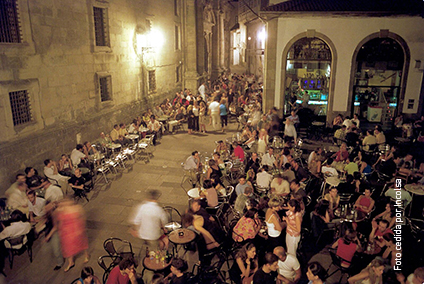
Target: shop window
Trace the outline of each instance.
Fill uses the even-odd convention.
[[[95,45],[98,46],[110,46],[109,32],[108,21],[108,12],[107,8],[93,7],[94,22],[95,36]]]
[[[32,115],[30,99],[28,90],[21,90],[17,91],[9,92],[9,96],[11,108],[13,119],[14,126],[22,125],[33,121],[33,117]]]
[[[17,0],[1,0],[0,3],[0,42],[5,43],[22,43],[22,34],[20,21],[18,9]]]
[[[330,48],[324,41],[318,38],[307,38],[305,37],[295,42],[290,48],[287,55],[286,70],[286,83],[284,113],[288,114],[294,108],[296,104],[300,104],[305,108],[309,108],[316,114],[320,116],[326,116],[329,92],[329,87],[331,71],[331,63],[332,57]]]
[[[398,42],[390,38],[376,38],[367,42],[360,48],[356,58],[356,68],[353,95],[354,95],[352,108],[352,112],[359,115],[359,117],[368,121],[381,123],[386,129],[391,127],[398,103],[401,86],[402,73],[404,62],[404,53],[402,48]]]
[[[179,50],[180,48],[180,30],[178,25],[175,25],[175,50]]]
[[[112,82],[110,74],[109,76],[100,77],[99,80],[99,86],[100,92],[101,102],[111,101],[112,99]]]
[[[181,66],[177,66],[176,69],[176,83],[182,82],[181,81]]]

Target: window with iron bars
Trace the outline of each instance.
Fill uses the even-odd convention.
[[[112,96],[111,95],[112,91],[111,80],[111,76],[105,76],[99,78],[99,84],[100,90],[101,102],[110,101],[112,100]]]
[[[19,16],[17,2],[17,0],[0,0],[0,42],[7,43],[22,43],[22,35]]]
[[[18,91],[9,92],[9,96],[11,108],[13,119],[14,126],[25,124],[33,121],[30,99],[29,95],[28,90],[20,90]]]
[[[152,70],[148,71],[148,82],[149,92],[152,92],[156,90],[156,81],[155,70]]]
[[[110,46],[109,33],[108,21],[107,8],[105,8],[93,7],[94,22],[95,36],[95,42],[96,46]]]

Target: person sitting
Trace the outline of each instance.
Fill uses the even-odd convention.
[[[258,139],[257,134],[258,134],[256,130],[253,130],[253,131],[249,137],[248,140],[243,143],[247,149],[252,149],[253,145],[254,147],[255,142],[257,142],[257,137]]]
[[[72,164],[76,166],[76,167],[80,167],[89,168],[88,163],[88,156],[82,152],[84,152],[84,146],[81,144],[77,144],[75,149],[72,150],[70,158],[71,158]]]
[[[396,241],[393,234],[389,233],[387,233],[383,235],[384,247],[386,247],[382,255],[382,258],[388,261],[389,266],[392,268],[397,265],[396,264],[396,260],[402,257],[402,248],[398,246],[396,246]]]
[[[268,189],[273,178],[271,174],[268,173],[268,167],[269,166],[265,165],[261,168],[260,168],[258,173],[256,176],[256,182],[257,186],[264,189]]]
[[[322,160],[322,156],[318,154],[320,151],[322,152],[321,148],[319,147],[316,154],[315,153],[314,155],[315,151],[312,152],[309,157],[308,162],[308,169],[310,173],[316,177],[320,178]]]
[[[420,284],[424,283],[424,267],[419,267],[415,269],[414,272],[409,275],[407,279],[407,284]],[[405,284],[404,279],[401,280],[403,281],[400,281],[401,284]]]
[[[272,181],[270,187],[271,187],[271,191],[270,189],[271,194],[275,194],[281,196],[285,196],[289,194],[290,192],[290,185],[288,181],[280,174],[279,174],[275,176],[275,177]]]
[[[278,275],[277,271],[278,267],[278,257],[274,254],[271,252],[267,252],[269,253],[266,253],[263,266],[259,269],[256,272],[253,277],[253,284],[274,284],[276,283],[276,279]]]
[[[369,241],[374,240],[379,247],[384,247],[385,243],[383,237],[384,234],[389,233],[393,234],[393,232],[389,227],[388,229],[389,223],[387,220],[381,220],[377,222],[378,221],[373,220],[372,223],[372,228],[371,232],[369,236]]]
[[[65,194],[67,191],[67,186],[68,188],[67,182],[69,178],[69,177],[61,175],[58,172],[57,163],[54,161],[50,159],[46,159],[44,162],[45,167],[44,168],[44,172],[45,176],[49,179],[50,182],[54,182],[60,185]]]
[[[323,199],[328,201],[329,203],[329,210],[330,218],[334,218],[334,210],[339,206],[340,200],[340,195],[338,195],[338,192],[337,187],[331,187],[329,192],[326,194],[325,194]]]
[[[321,171],[324,175],[338,177],[338,173],[336,169],[332,166],[334,160],[332,158],[328,158],[325,164],[321,167]]]
[[[294,140],[295,143],[297,143],[297,132],[295,126],[292,122],[289,117],[287,117],[284,123],[285,125],[284,132],[284,136],[285,140]]]
[[[291,164],[287,162],[287,163],[284,164],[283,169],[283,173],[281,173],[282,177],[286,177],[288,182],[292,182],[296,177],[294,171],[292,169]]]
[[[119,129],[120,129],[118,124],[115,124],[113,127],[112,131],[110,133],[110,137],[112,141],[113,142],[118,144],[122,144],[121,143],[119,139]]]
[[[326,271],[319,262],[312,262],[308,264],[308,269],[306,274],[309,281],[308,284],[324,284],[325,278],[326,280],[327,273]]]
[[[377,141],[371,130],[367,130],[367,131],[366,135],[362,141],[363,149],[365,151],[370,151],[370,147],[372,147],[372,145],[376,145],[377,143]]]
[[[45,178],[42,177],[38,175],[37,171],[32,167],[27,167],[26,169],[25,167],[26,179],[26,183],[29,189],[32,190],[36,190],[42,188],[44,181],[45,183]]]
[[[361,195],[356,201],[354,205],[355,208],[360,211],[367,214],[371,212],[374,207],[375,202],[371,197],[371,190],[369,189],[365,189],[364,195]]]
[[[41,231],[45,226],[45,217],[44,219],[45,213],[44,208],[46,203],[45,199],[40,197],[36,196],[35,191],[30,190],[27,194],[28,202],[29,215],[29,219],[32,224],[36,224],[36,231],[37,233]]]
[[[94,271],[92,267],[88,266],[85,266],[81,271],[81,276],[76,283],[77,284],[101,284],[101,282],[98,277],[94,275]]]
[[[400,199],[402,204],[402,207],[405,208],[412,202],[412,198],[409,192],[404,189],[405,188],[400,188],[400,189],[391,187],[383,194],[387,197],[391,198],[392,200],[396,200],[396,201]]]
[[[220,246],[217,240],[220,240],[222,232],[216,223],[214,218],[203,208],[202,209],[200,200],[193,200],[191,204],[190,208],[188,212],[193,215],[193,225],[197,232],[199,232],[203,237],[205,241],[207,249],[211,249]]]
[[[154,115],[151,115],[150,118],[150,120],[148,124],[149,132],[149,134],[154,134],[153,140],[153,144],[156,145],[157,136],[160,134],[161,124],[156,120]]]
[[[68,155],[67,154],[63,154],[62,153],[61,158],[58,163],[58,172],[62,175],[66,176],[70,176],[72,175],[73,167],[72,162]]]
[[[99,160],[100,156],[100,155],[96,148],[92,146],[92,145],[89,141],[85,141],[83,145],[83,152],[86,156],[87,157],[92,156]]]
[[[385,145],[384,144],[386,143],[386,139],[384,134],[380,125],[377,125],[375,128],[374,133],[379,150],[384,150]]]
[[[257,257],[256,248],[253,243],[248,243],[242,247],[237,253],[235,257],[235,261],[229,271],[230,277],[232,281],[236,284],[251,283],[254,275],[258,269],[258,261]]]
[[[348,158],[349,154],[348,150],[347,152],[347,147],[346,143],[342,143],[340,147],[340,148],[341,149],[330,157],[335,158],[334,162],[343,162]]]
[[[127,258],[125,258],[121,260],[117,266],[112,269],[110,273],[106,282],[106,284],[137,284],[136,273],[135,269],[136,265],[137,265],[135,260],[131,257]]]
[[[246,180],[246,176],[243,176],[243,175],[239,177],[239,183],[236,185],[235,190],[235,191],[237,195],[238,196],[244,193],[244,190],[248,187],[249,187],[253,188],[252,184]]]
[[[307,195],[305,191],[301,186],[299,181],[296,179],[294,179],[290,184],[291,195],[297,195],[301,196],[302,200],[305,198],[306,198]]]
[[[339,185],[337,187],[338,192],[341,194],[354,194],[356,191],[356,186],[354,178],[352,175],[347,175],[346,178],[346,182],[343,183],[339,183]],[[359,188],[358,186],[358,191],[356,192],[359,192]]]
[[[299,163],[293,159],[290,162],[293,170],[295,173],[296,179],[300,180],[299,181],[299,182],[303,182],[307,180],[309,176],[305,169],[299,165]]]
[[[234,226],[233,231],[232,237],[234,241],[239,242],[243,242],[255,239],[258,234],[261,227],[261,222],[259,218],[258,211],[256,208],[249,208],[245,213],[238,221],[236,225]]]
[[[79,191],[85,191],[89,192],[91,190],[84,184],[86,183],[86,179],[82,176],[82,172],[80,168],[76,168],[75,171],[74,175],[70,178],[69,182],[69,186],[75,190],[76,192]]]
[[[396,212],[394,203],[392,202],[390,202],[386,204],[385,211],[384,211],[377,215],[373,218],[374,221],[381,220],[385,220],[390,223],[389,224],[388,228],[393,228],[396,219],[395,216]]]
[[[207,201],[207,205],[210,207],[214,207],[218,205],[218,198],[217,191],[213,185],[213,182],[210,180],[206,180],[203,182],[203,186],[204,190],[203,193],[205,196]]]
[[[177,257],[172,260],[170,269],[171,271],[170,275],[169,275],[165,278],[170,278],[169,284],[183,284],[187,283],[190,277],[190,275],[186,272],[188,268],[187,262],[184,259]]]
[[[11,213],[9,223],[10,221],[10,225],[5,227],[2,222],[3,229],[0,233],[0,241],[1,241],[8,238],[14,238],[19,236],[28,234],[31,230],[31,224],[25,220],[27,220],[27,219],[25,215],[19,210],[15,210]]]
[[[342,125],[344,120],[342,114],[338,114],[333,120],[332,124],[333,126],[333,130],[335,130],[339,129]]]
[[[169,132],[173,133],[175,126],[182,123],[183,122],[185,118],[181,108],[179,108],[175,114],[173,118],[173,120],[169,121],[168,124],[169,128]]]
[[[241,215],[243,214],[246,207],[246,203],[248,200],[253,194],[253,189],[250,187],[246,187],[244,190],[243,194],[238,195],[235,201],[234,206],[234,210],[240,214]]]
[[[278,263],[278,274],[277,278],[285,284],[296,283],[300,280],[301,274],[301,268],[298,260],[295,255],[287,254],[285,250],[282,246],[279,246],[274,249],[273,253],[279,258]]]
[[[221,181],[222,173],[217,163],[214,159],[210,159],[208,163],[209,163],[209,167],[206,174],[206,179],[211,180],[212,182],[213,187],[217,190],[220,190],[224,188],[224,187]]]
[[[341,265],[343,267],[349,267],[355,253],[360,251],[361,249],[361,244],[357,237],[357,235],[356,231],[351,230],[347,230],[343,238],[339,238],[332,246],[333,249],[337,248],[336,255],[342,258]]]
[[[257,173],[260,167],[260,163],[258,158],[258,154],[257,153],[253,153],[252,152],[251,157],[248,161],[245,168],[245,172],[247,173],[249,169],[253,169],[254,172]]]
[[[330,216],[328,208],[329,208],[328,202],[324,200],[321,200],[320,202],[316,204],[315,209],[311,214],[311,225],[314,238],[318,239],[321,235],[323,231],[329,227],[328,225],[330,222]]]
[[[234,158],[239,160],[240,162],[244,162],[245,156],[244,150],[242,148],[238,142],[234,142],[233,145],[234,149],[233,154]]]
[[[354,157],[350,156],[348,156],[346,160],[346,166],[344,167],[344,171],[348,174],[349,174],[353,175],[354,172],[359,172],[359,169],[357,164],[354,160]]]
[[[110,145],[112,143],[112,139],[111,139],[109,134],[107,135],[106,136],[104,132],[101,132],[100,135],[99,143],[104,147],[107,145]]]
[[[17,182],[12,185],[6,192],[7,202],[7,206],[14,210],[16,209],[21,211],[22,212],[27,215],[29,211],[28,206],[28,200],[26,195],[27,187],[26,183],[25,182],[25,175],[21,174],[16,175]]]
[[[337,129],[334,134],[334,144],[337,145],[341,145],[343,140],[344,141],[345,141],[346,135],[346,126],[344,125],[342,125],[341,128]]]
[[[42,185],[45,191],[45,193],[44,197],[47,202],[51,202],[60,200],[64,198],[64,193],[63,193],[61,188],[56,185],[53,184],[48,181]]]
[[[277,167],[277,161],[274,155],[274,148],[270,147],[268,148],[268,152],[263,155],[262,156],[262,165],[265,165],[269,167],[270,168]]]
[[[351,284],[378,284],[383,283],[383,280],[382,275],[384,271],[384,263],[382,259],[380,258],[375,258],[367,267],[363,269],[360,273],[348,278],[348,283]]]
[[[217,153],[218,153],[222,156],[226,156],[227,151],[228,153],[228,148],[226,144],[221,140],[217,142],[217,146],[214,152]]]
[[[133,119],[133,120],[129,127],[128,132],[128,133],[133,134],[138,134],[139,130],[139,127],[137,119]]]

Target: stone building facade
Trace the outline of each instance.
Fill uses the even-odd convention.
[[[58,159],[62,153],[70,153],[76,144],[97,139],[101,130],[109,134],[114,124],[122,122],[128,123],[153,104],[159,102],[185,87],[196,91],[201,82],[210,76],[214,77],[227,67],[229,52],[229,31],[231,8],[227,1],[187,0],[100,0],[50,1],[2,0],[2,13],[7,19],[1,27],[0,52],[0,192],[4,192],[16,174],[28,166],[33,166],[42,172],[42,161],[47,158]]]

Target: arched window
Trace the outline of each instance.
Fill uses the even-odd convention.
[[[396,40],[389,38],[374,38],[362,45],[359,50],[356,57],[356,65],[352,104],[352,111],[360,117],[370,122],[375,122],[382,123],[384,128],[390,128],[397,108],[400,94],[403,68],[405,55],[402,47]]]
[[[329,46],[322,40],[318,38],[309,38],[305,37],[298,40],[291,46],[288,52],[286,60],[286,77],[285,102],[284,111],[287,115],[294,108],[296,103],[301,104],[305,108],[309,108],[316,114],[322,116],[326,116],[327,112],[327,106],[330,80],[332,55]]]

